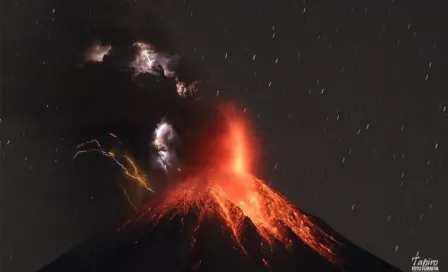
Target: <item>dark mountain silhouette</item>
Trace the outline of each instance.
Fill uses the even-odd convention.
[[[197,218],[193,211],[183,221],[180,217],[167,218],[154,227],[145,221],[135,224],[130,224],[120,231],[102,235],[91,240],[75,248],[44,268],[40,272],[62,271],[66,272],[77,271],[157,271],[163,272],[174,271],[198,271],[202,272],[237,271],[320,271],[376,271],[400,271],[349,241],[333,230],[325,223],[317,218],[310,216],[321,228],[341,242],[336,251],[337,257],[337,263],[329,262],[304,244],[297,237],[290,235],[294,242],[293,248],[289,250],[285,249],[281,244],[275,244],[271,253],[266,249],[263,253],[260,247],[260,239],[249,219],[246,222],[245,240],[243,242],[247,251],[247,255],[240,250],[220,223],[211,219],[206,220],[194,236],[196,243],[192,246],[193,229]]]

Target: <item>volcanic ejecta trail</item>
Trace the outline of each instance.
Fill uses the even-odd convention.
[[[233,239],[242,251],[246,252],[242,239],[245,219],[249,218],[254,225],[264,244],[272,249],[274,241],[280,241],[287,249],[292,246],[293,242],[288,235],[288,231],[292,231],[296,235],[307,245],[323,257],[332,262],[336,262],[335,247],[337,241],[322,230],[307,216],[294,207],[285,197],[271,188],[262,180],[253,175],[251,162],[254,157],[253,139],[246,118],[231,104],[222,104],[216,109],[222,117],[222,130],[211,142],[197,147],[207,154],[207,164],[198,170],[182,176],[165,191],[157,201],[150,202],[138,220],[148,219],[151,223],[156,224],[162,219],[173,215],[186,216],[192,209],[200,211],[196,229],[200,228],[201,224],[205,218],[215,218],[223,222],[230,231]],[[152,193],[154,191],[139,167],[129,155],[119,155],[103,149],[96,139],[79,146],[75,158],[82,153],[94,151],[113,160],[118,166],[122,168],[126,176],[143,188]],[[142,43],[135,44],[140,49],[133,66],[137,75],[141,73],[157,74],[162,70],[166,78],[174,78],[178,84],[175,72],[175,65],[167,55],[161,55],[153,51],[150,46]],[[177,90],[179,96],[192,95],[196,92],[186,92]],[[203,128],[206,134],[208,128]]]

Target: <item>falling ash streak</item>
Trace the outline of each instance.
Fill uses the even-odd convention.
[[[269,269],[270,269],[270,266],[268,261],[264,258],[262,258],[262,261],[265,267]]]
[[[202,260],[200,260],[193,266],[192,271],[199,271],[197,270],[201,267],[202,261]]]
[[[159,223],[162,219],[179,215],[182,219],[193,209],[198,208],[199,216],[196,226],[193,231],[191,246],[196,244],[196,235],[204,219],[213,217],[221,219],[231,233],[232,237],[243,253],[247,253],[242,241],[246,217],[250,219],[259,235],[269,246],[272,252],[274,241],[278,241],[288,248],[293,247],[293,242],[288,236],[288,228],[312,249],[330,261],[336,262],[333,246],[337,241],[332,237],[328,235],[297,209],[285,198],[250,173],[249,158],[249,147],[250,141],[247,137],[247,132],[243,120],[239,118],[227,118],[227,132],[223,135],[219,146],[211,152],[218,158],[215,166],[196,175],[177,182],[167,193],[160,203],[151,206],[137,221],[142,220],[144,215],[155,224]],[[81,148],[87,144],[95,144],[95,149],[81,150],[77,154],[94,151],[112,159],[125,171],[126,175],[138,181],[151,191],[142,180],[139,174],[132,175],[126,167],[118,161],[113,153],[104,151],[96,139],[78,146]],[[137,167],[131,159],[127,159],[135,173],[139,173]],[[226,156],[230,149],[231,156]]]

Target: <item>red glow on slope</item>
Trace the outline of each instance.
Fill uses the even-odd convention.
[[[173,215],[185,216],[192,210],[199,211],[199,218],[195,231],[199,229],[204,219],[209,218],[216,218],[223,222],[242,251],[246,253],[243,241],[246,219],[250,219],[265,244],[272,248],[274,241],[278,241],[288,248],[294,245],[288,234],[288,229],[296,235],[307,245],[329,261],[336,262],[336,257],[333,249],[336,241],[322,230],[309,218],[298,210],[284,197],[252,174],[253,159],[256,158],[253,146],[254,140],[250,133],[249,127],[244,117],[231,106],[220,107],[223,125],[216,120],[218,133],[211,137],[198,137],[198,166],[172,185],[158,198],[150,204],[147,212],[140,215],[136,222],[148,216],[152,222],[156,224],[163,218],[173,218]],[[75,158],[82,153],[96,152],[113,160],[117,165],[121,167],[126,175],[139,186],[150,192],[154,192],[135,163],[128,155],[118,156],[103,149],[96,139],[77,146],[81,149],[76,153]],[[196,243],[196,238],[192,236],[192,245]],[[129,220],[120,230],[130,224]],[[208,136],[213,134],[209,131],[205,131]],[[263,259],[263,263],[268,266],[267,260]],[[124,188],[125,196],[130,200]]]

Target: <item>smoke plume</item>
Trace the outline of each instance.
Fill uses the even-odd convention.
[[[178,137],[172,125],[168,123],[164,118],[157,126],[153,134],[154,138],[152,144],[156,151],[155,162],[156,166],[162,168],[166,174],[178,168],[178,159],[176,151],[176,146],[178,145],[179,141]]]

